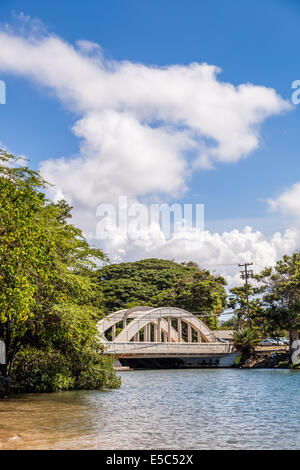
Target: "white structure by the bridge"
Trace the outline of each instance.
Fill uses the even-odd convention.
[[[113,344],[119,343],[140,342],[140,333],[143,332],[143,342],[148,343],[193,343],[193,339],[196,337],[195,343],[216,343],[217,340],[213,332],[196,316],[180,308],[168,307],[161,307],[157,308],[149,307],[135,307],[135,308],[120,310],[109,315],[97,324],[100,342],[108,342],[106,335],[110,331],[111,341]],[[182,333],[183,322],[186,324],[186,336],[187,342],[183,340]],[[121,331],[117,334],[117,326],[122,325]],[[193,330],[197,333],[193,335]]]

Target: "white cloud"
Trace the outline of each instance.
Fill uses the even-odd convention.
[[[269,206],[272,211],[277,211],[283,213],[284,215],[291,216],[296,219],[297,222],[300,223],[300,182],[298,182],[286,189],[281,195],[274,199],[268,199]]]
[[[199,167],[209,168],[216,162],[237,162],[259,146],[259,125],[269,116],[280,113],[291,106],[272,89],[247,83],[237,86],[219,81],[217,76],[220,71],[216,66],[196,63],[158,67],[128,62],[107,61],[103,57],[101,49],[97,44],[82,40],[78,41],[76,47],[55,36],[46,34],[43,30],[40,34],[18,35],[10,31],[0,31],[0,70],[27,77],[53,90],[61,101],[81,116],[72,130],[82,141],[80,157],[45,161],[41,167],[46,177],[61,191],[76,203],[91,207],[102,201],[103,197],[114,198],[118,193],[136,197],[151,193],[177,194],[185,190],[186,180],[190,170]]]
[[[165,238],[159,227],[150,225],[139,234],[139,240],[133,240],[128,236],[128,232],[111,223],[109,230],[109,236],[105,241],[101,240],[101,246],[110,254],[112,262],[119,262],[123,260],[134,260],[155,257],[174,260],[179,262],[191,260],[208,269],[225,276],[230,286],[240,283],[238,263],[252,262],[255,274],[267,267],[275,264],[277,260],[285,254],[291,254],[299,248],[300,238],[300,230],[288,229],[282,234],[278,232],[267,238],[261,231],[253,231],[251,227],[246,227],[242,230],[234,229],[230,231],[221,233],[202,232],[193,228],[186,229],[181,233],[175,235],[169,239]]]
[[[72,131],[80,140],[79,156],[45,160],[41,165],[42,174],[56,187],[50,191],[53,198],[64,197],[74,205],[74,223],[78,224],[90,238],[95,238],[96,208],[100,202],[115,202],[121,194],[133,199],[162,195],[169,198],[185,191],[188,177],[197,168],[211,168],[219,162],[231,163],[245,157],[259,146],[259,127],[266,118],[290,109],[290,105],[272,89],[247,83],[237,86],[217,80],[220,69],[212,65],[197,63],[159,67],[127,62],[106,61],[99,45],[81,39],[73,46],[60,38],[46,33],[43,29],[37,31],[36,22],[27,34],[23,28],[21,36],[8,29],[0,31],[0,70],[25,77],[53,91],[63,104],[74,111],[78,117]],[[278,234],[268,239],[259,232],[233,230],[222,234],[202,233],[192,230],[167,241],[157,227],[158,235],[153,242],[150,226],[141,240],[131,241],[116,227],[111,226],[111,239],[103,247],[109,254],[117,259],[157,256],[185,260],[191,259],[200,263],[221,264],[252,259],[259,267],[274,262],[279,255],[295,249],[299,233],[287,230],[284,235]],[[235,271],[230,268],[227,272],[233,280]],[[30,23],[26,16],[26,24]]]

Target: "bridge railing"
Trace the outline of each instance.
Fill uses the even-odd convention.
[[[103,343],[106,354],[144,354],[158,353],[167,354],[184,353],[199,354],[226,354],[236,351],[233,345],[229,343],[177,343],[173,343],[161,342],[157,343],[151,342],[111,342],[109,343]]]

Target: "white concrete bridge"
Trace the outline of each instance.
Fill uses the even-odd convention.
[[[103,344],[105,353],[114,355],[125,365],[143,364],[149,366],[159,359],[161,364],[177,364],[182,363],[197,366],[215,364],[220,364],[221,359],[236,352],[233,346],[229,343],[220,343],[213,332],[196,316],[182,309],[173,307],[162,307],[156,308],[143,306],[116,311],[100,321],[98,326],[99,341]]]
[[[110,341],[117,343],[140,342],[141,332],[143,342],[156,342],[183,343],[182,328],[184,322],[187,327],[187,342],[192,343],[195,338],[194,331],[196,334],[196,342],[216,342],[217,340],[213,332],[196,316],[182,309],[171,307],[161,307],[157,308],[149,307],[135,307],[135,308],[120,310],[109,315],[98,323],[98,331],[103,342],[108,342],[107,335],[110,332]],[[117,335],[117,325],[121,330]],[[176,322],[176,328],[174,328],[174,319]]]

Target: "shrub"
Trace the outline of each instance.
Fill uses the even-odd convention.
[[[73,388],[74,384],[74,379],[71,374],[70,368],[68,362],[64,356],[59,352],[51,349],[47,351],[37,349],[30,346],[26,346],[19,351],[16,356],[12,377],[15,382],[12,387],[13,391],[22,392],[51,392]]]
[[[82,371],[76,380],[76,389],[95,389],[112,388],[116,388],[120,386],[120,379],[116,376],[115,372],[111,369],[104,368],[102,364],[93,364],[87,369]]]
[[[234,332],[233,341],[234,346],[239,350],[242,352],[243,356],[246,356],[252,353],[257,345],[259,344],[261,338],[259,332],[256,330],[247,327],[238,331]]]
[[[116,374],[113,367],[114,358],[102,355],[98,352],[87,349],[82,349],[79,359],[73,360],[73,374],[75,378],[75,389],[98,389],[118,388],[120,385],[120,379]]]
[[[99,389],[116,388],[120,386],[120,381],[112,367],[113,358],[103,356],[96,352],[89,349],[82,350],[81,354],[67,356],[58,351],[53,349],[46,350],[41,350],[31,346],[26,346],[21,349],[16,356],[12,377],[15,382],[13,383],[12,390],[16,392],[26,393],[37,392],[54,392],[62,390],[79,389]]]

